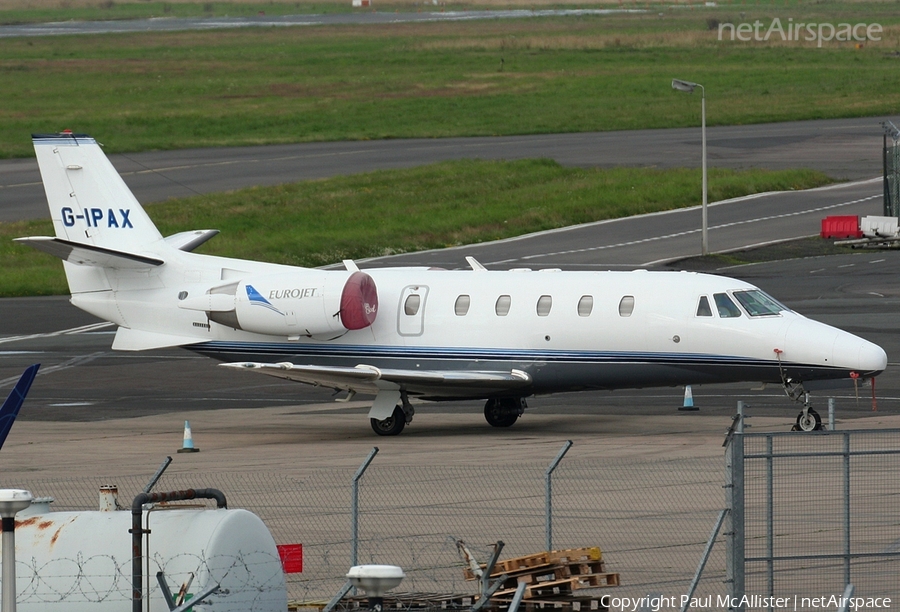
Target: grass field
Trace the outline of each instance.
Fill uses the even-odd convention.
[[[685,4],[612,3],[642,12],[615,15],[387,25],[239,29],[181,33],[0,38],[0,157],[33,156],[29,134],[70,129],[95,135],[110,152],[327,140],[515,134],[699,126],[699,99],[670,90],[673,76],[705,84],[709,125],[892,114],[900,108],[900,23],[894,2],[783,2],[743,2],[713,7]],[[462,162],[194,198],[152,206],[149,211],[166,234],[201,227],[220,227],[224,234],[203,248],[212,253],[313,267],[338,260],[482,241],[583,222],[692,205],[698,201],[699,170],[565,170],[550,161],[515,162]],[[69,0],[10,0],[0,5],[0,20],[109,19],[156,15],[168,16],[347,11],[349,2],[156,2]],[[881,24],[883,40],[864,44],[718,41],[718,23],[776,19]],[[65,294],[60,262],[9,241],[12,237],[51,233],[49,222],[0,224],[0,295]],[[710,200],[767,190],[812,187],[830,179],[816,174],[711,171]],[[379,0],[377,10],[443,10],[521,6],[500,0],[431,4]],[[537,0],[526,7],[557,6],[549,0]]]
[[[817,4],[740,4],[712,8],[652,7],[640,14],[441,23],[246,29],[197,32],[0,39],[0,156],[32,156],[29,133],[70,129],[98,136],[113,151],[331,140],[539,133],[689,126],[699,125],[699,99],[670,90],[673,76],[706,85],[709,125],[890,114],[900,109],[900,19],[891,3],[825,3]],[[817,20],[879,22],[884,29],[881,41],[862,45],[832,42],[819,49],[812,43],[718,41],[716,22],[770,21],[775,17]]]
[[[564,168],[549,160],[528,160],[512,162],[454,161],[406,170],[387,171],[175,200],[146,208],[164,235],[197,228],[220,228],[222,234],[200,248],[205,253],[295,265],[314,266],[381,255],[486,241],[585,222],[697,205],[700,171],[633,169],[595,170]],[[68,293],[59,260],[12,241],[12,237],[53,234],[50,221],[0,224],[0,297]],[[714,169],[710,174],[710,201],[763,191],[809,188],[830,182],[824,175],[808,171],[736,171]]]

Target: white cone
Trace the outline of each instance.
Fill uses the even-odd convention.
[[[699,410],[699,408],[694,406],[692,394],[692,390],[690,385],[686,385],[685,388],[683,405],[678,410],[689,411]]]
[[[188,420],[185,420],[183,440],[183,447],[176,452],[182,453],[193,452],[199,452],[199,448],[195,448],[194,446],[190,424]]]

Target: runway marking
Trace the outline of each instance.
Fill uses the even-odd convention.
[[[90,362],[100,357],[107,355],[108,351],[101,351],[89,354],[77,356],[59,364],[53,366],[43,367],[38,371],[37,376],[41,376],[47,374],[60,371]],[[18,381],[20,377],[20,375],[5,379],[0,380],[0,389]]]
[[[885,259],[877,259],[879,260],[870,261],[869,263],[871,264],[880,263],[886,261]]]
[[[607,245],[525,256],[518,258],[489,263],[508,263],[513,261],[534,259],[543,257],[576,254],[637,245],[691,235],[701,232],[701,228],[697,228],[655,237],[651,237]],[[727,223],[709,227],[709,231],[766,221],[781,219],[815,213],[865,202],[883,196],[878,194],[859,199],[797,211]],[[640,264],[646,266],[666,260],[661,260]],[[693,207],[688,209],[679,209],[680,211],[693,210],[699,207]]]
[[[95,331],[109,327],[114,325],[114,323],[108,322],[102,322],[98,323],[86,325],[53,332],[16,336],[9,337],[0,339],[0,344],[25,340],[59,336],[62,335],[71,335]]]

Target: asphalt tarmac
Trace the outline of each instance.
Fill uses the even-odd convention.
[[[26,365],[37,362],[44,365],[19,419],[50,421],[91,421],[189,411],[318,405],[312,412],[323,414],[355,414],[360,432],[369,432],[366,403],[334,404],[330,391],[253,375],[239,376],[216,366],[215,362],[181,349],[117,354],[110,350],[114,329],[70,306],[65,297],[0,299],[0,388],[10,388]],[[900,304],[900,279],[896,273],[900,258],[897,251],[865,251],[842,255],[805,258],[720,269],[716,271],[754,283],[803,314],[840,327],[880,344],[892,358],[900,353],[899,322],[895,314]],[[529,410],[515,428],[528,422],[528,414],[547,414],[572,423],[602,415],[641,419],[674,415],[684,399],[680,388],[566,394],[529,399]],[[756,414],[781,418],[788,429],[799,408],[776,387],[756,391],[742,385],[694,387],[694,399],[704,415],[718,415],[726,419],[733,413],[738,399],[751,403]],[[418,435],[436,424],[452,423],[458,414],[481,415],[481,401],[428,404],[419,409],[415,421],[402,435]],[[827,397],[836,397],[841,418],[872,416],[871,388],[848,387],[814,393],[814,405],[825,415]],[[900,371],[895,360],[876,381],[877,408],[882,413],[900,413]],[[696,259],[672,266],[694,268]],[[565,243],[565,232],[553,234]],[[484,435],[489,436],[492,429],[484,424]]]
[[[290,145],[161,151],[110,155],[111,161],[142,204],[257,185],[272,185],[382,169],[404,168],[459,158],[502,159],[551,158],[563,165],[585,167],[699,167],[701,163],[701,137],[699,128],[471,138],[413,139],[355,142],[309,143]],[[869,117],[865,118],[711,127],[707,129],[709,167],[735,168],[812,168],[839,179],[860,180],[882,175],[882,121],[900,122],[899,117]],[[46,217],[46,203],[35,159],[0,160],[0,222]],[[36,127],[35,131],[69,128],[79,132],[78,125]],[[91,134],[101,142],[109,134]]]

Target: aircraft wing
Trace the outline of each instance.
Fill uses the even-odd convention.
[[[402,389],[414,394],[428,394],[440,389],[443,395],[452,395],[451,390],[456,390],[462,396],[469,395],[466,390],[477,390],[481,395],[486,391],[501,392],[528,386],[532,381],[531,375],[523,371],[514,369],[507,371],[458,371],[381,369],[370,365],[361,364],[354,367],[299,365],[286,362],[277,363],[236,362],[219,364],[224,367],[243,369],[276,377],[334,389],[376,392],[383,389]]]

